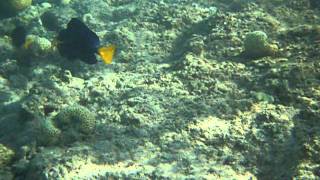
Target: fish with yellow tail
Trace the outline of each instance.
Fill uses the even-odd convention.
[[[94,64],[98,63],[96,55],[99,55],[105,64],[111,64],[115,53],[116,47],[115,45],[111,45],[103,46],[100,45],[100,40],[96,33],[89,29],[83,22],[76,18],[72,18],[67,25],[67,29],[62,29],[58,34],[57,38],[53,42],[54,46],[59,50],[60,55],[70,60],[78,59],[86,63],[90,64]],[[27,38],[27,32],[25,28],[21,26],[17,26],[11,33],[12,41],[13,45],[27,53],[31,46],[32,48],[33,40]]]
[[[72,18],[68,24],[66,29],[60,31],[57,38],[58,42],[57,44],[57,48],[61,56],[65,57],[71,60],[76,59],[80,59],[80,60],[89,64],[93,64],[97,63],[96,54],[100,55],[101,58],[105,64],[111,64],[115,51],[116,47],[115,45],[101,46],[99,38],[96,33],[89,29],[83,22],[76,18]]]

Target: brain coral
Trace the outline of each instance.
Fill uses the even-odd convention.
[[[88,134],[92,133],[95,127],[96,122],[94,114],[84,107],[83,106],[75,105],[76,106],[71,106],[64,109],[56,116],[55,121],[56,124],[58,128],[64,131],[65,130],[69,130],[73,129],[74,131],[79,132],[86,134]]]

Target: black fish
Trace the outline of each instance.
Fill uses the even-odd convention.
[[[66,29],[61,30],[57,38],[58,42],[57,47],[60,54],[68,59],[72,60],[75,59],[79,59],[89,64],[93,64],[97,63],[97,60],[95,54],[99,54],[101,56],[105,63],[111,63],[113,55],[115,50],[115,46],[111,45],[107,47],[100,47],[100,42],[99,38],[96,33],[89,29],[83,22],[76,18],[72,18],[68,24]]]
[[[22,26],[18,26],[11,32],[12,44],[16,47],[21,47],[26,41],[27,32],[25,28]]]

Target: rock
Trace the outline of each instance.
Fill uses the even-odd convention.
[[[245,51],[244,49],[243,55],[250,58],[258,58],[268,56],[273,56],[277,53],[278,49],[277,45],[268,43],[268,38],[265,32],[261,31],[256,31],[248,33],[247,33],[244,41],[244,45]]]
[[[60,3],[64,5],[65,5],[69,4],[71,0],[60,0]]]
[[[263,102],[273,103],[274,101],[274,97],[263,92],[255,92],[254,94],[255,98],[259,101],[265,101]]]

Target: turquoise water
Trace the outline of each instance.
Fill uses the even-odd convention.
[[[236,0],[166,1],[94,0],[90,1],[72,0],[20,0],[5,0],[0,3],[0,179],[320,179],[319,157],[320,145],[320,113],[319,108],[320,90],[319,81],[320,4],[315,0]],[[82,25],[72,25],[71,18],[77,18]],[[112,64],[104,63],[113,55]]]

